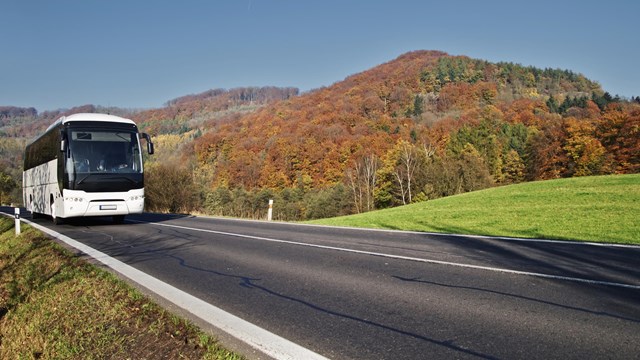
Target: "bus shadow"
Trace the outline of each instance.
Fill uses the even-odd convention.
[[[183,214],[165,214],[146,213],[142,214],[134,214],[125,216],[121,222],[112,216],[93,216],[58,219],[62,220],[60,224],[53,227],[53,229],[58,226],[84,227],[85,226],[126,226],[135,225],[141,222],[162,222],[185,218],[193,218],[193,215]],[[28,220],[43,226],[48,226],[53,224],[52,216],[39,214],[35,217],[22,208],[20,218]],[[3,212],[9,213],[10,212],[3,209]]]

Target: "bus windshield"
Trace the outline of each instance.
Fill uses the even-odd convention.
[[[142,173],[142,161],[137,133],[132,131],[112,130],[93,130],[89,131],[76,129],[71,129],[66,137],[69,141],[66,163],[67,174],[95,174],[118,173]]]

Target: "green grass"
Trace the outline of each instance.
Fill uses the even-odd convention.
[[[210,336],[204,333],[187,321],[169,313],[110,273],[80,259],[27,225],[22,224],[22,234],[16,238],[13,227],[14,220],[0,216],[0,359],[103,359],[107,358],[130,359],[158,358],[185,359],[240,359],[241,357],[224,349]]]
[[[607,176],[585,177],[526,183],[489,189],[395,208],[348,216],[314,221],[309,223],[329,225],[434,232],[553,239],[575,240],[632,244],[640,244],[640,174]]]

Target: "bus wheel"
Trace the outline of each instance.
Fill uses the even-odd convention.
[[[54,225],[58,225],[62,224],[62,219],[56,216],[56,214],[55,205],[53,201],[51,204],[51,214],[52,220]]]
[[[112,217],[113,221],[113,223],[118,224],[122,224],[124,223],[125,215],[116,215]]]

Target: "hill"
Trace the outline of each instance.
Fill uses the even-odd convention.
[[[212,122],[219,121],[231,121],[242,115],[253,111],[273,102],[287,99],[297,96],[299,92],[298,88],[288,87],[284,88],[274,87],[244,87],[231,89],[213,89],[201,93],[188,95],[167,101],[164,108],[145,110],[131,116],[146,131],[156,135],[165,134],[180,134],[196,129],[205,129],[210,127]]]
[[[415,51],[326,87],[263,107],[232,122],[211,123],[188,149],[191,172],[211,175],[197,180],[208,185],[201,207],[207,212],[222,215],[258,216],[262,211],[255,205],[268,197],[276,198],[284,207],[274,207],[275,216],[285,219],[301,219],[359,212],[441,197],[492,186],[543,179],[640,171],[638,124],[640,120],[640,104],[612,97],[596,83],[568,70],[540,69],[509,63],[494,63],[432,51]]]
[[[293,99],[275,104],[243,117],[240,122],[217,127],[207,132],[196,142],[195,151],[200,161],[213,164],[219,172],[214,185],[234,184],[249,188],[281,188],[301,185],[313,188],[329,186],[343,181],[346,174],[362,158],[372,155],[382,160],[401,139],[413,144],[430,146],[440,154],[452,151],[458,155],[462,149],[450,149],[469,143],[479,151],[490,167],[489,172],[500,182],[499,162],[504,163],[509,150],[516,150],[521,158],[525,155],[524,143],[517,148],[504,143],[482,144],[474,139],[450,138],[467,136],[468,132],[485,131],[486,135],[500,135],[503,125],[543,126],[547,123],[561,123],[563,117],[545,104],[550,99],[560,104],[584,98],[584,107],[574,111],[580,117],[600,116],[590,99],[599,99],[603,92],[599,85],[577,74],[567,71],[547,69],[543,70],[506,63],[493,64],[464,57],[453,57],[440,52],[420,51],[406,54],[390,62],[346,79],[333,85]],[[529,179],[551,177],[550,173],[530,174]],[[529,131],[516,140],[527,142]],[[491,151],[506,153],[494,155]],[[518,128],[512,131],[531,130]]]
[[[426,202],[350,216],[312,221],[315,224],[431,232],[552,239],[580,240],[634,244],[640,244],[640,226],[636,218],[640,211],[640,174],[628,175],[588,177],[532,182],[472,192]]]
[[[217,215],[263,217],[268,199],[275,199],[274,218],[285,220],[298,220],[349,214],[422,201],[494,186],[537,180],[590,175],[636,173],[640,171],[640,98],[622,99],[610,95],[597,83],[569,70],[535,68],[506,62],[496,63],[433,51],[414,51],[325,87],[301,94],[294,88],[260,88],[216,89],[167,101],[165,107],[128,113],[143,129],[156,137],[157,155],[146,159],[148,209],[155,211],[203,212]],[[20,148],[19,137],[46,122],[42,113],[22,127],[12,127],[17,117],[34,116],[31,109],[8,109],[7,125],[0,129],[9,134],[4,155]]]

